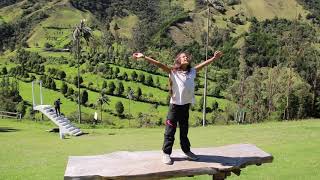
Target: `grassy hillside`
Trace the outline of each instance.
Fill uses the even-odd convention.
[[[271,19],[275,17],[282,18],[291,19],[295,19],[299,13],[302,17],[306,17],[307,12],[301,5],[296,2],[296,0],[288,0],[284,1],[280,0],[244,0],[246,1],[242,1],[242,3],[241,7],[248,15],[252,17],[256,17],[260,20]]]
[[[74,26],[79,23],[80,19],[85,19],[89,20],[89,24],[98,22],[90,12],[78,10],[71,5],[68,0],[53,0],[41,4],[37,11],[45,11],[49,16],[49,17],[37,25],[30,34],[27,42],[30,47],[43,47],[46,42],[56,47],[61,48],[68,44],[70,40],[70,35]],[[229,18],[240,14],[245,18],[257,17],[260,20],[270,19],[276,17],[290,19],[295,19],[299,13],[303,19],[310,12],[306,10],[294,0],[289,0],[285,2],[278,0],[244,0],[240,4],[229,6],[225,3],[226,14],[219,13],[212,8],[211,13],[212,27],[216,27],[225,29],[228,27],[233,26],[236,30],[235,34],[238,35],[248,30],[248,24],[242,25],[236,25],[231,23]],[[168,28],[169,35],[178,45],[185,44],[194,40],[201,42],[201,36],[205,30],[207,16],[205,7],[198,6],[199,3],[194,0],[176,0],[172,1],[163,1],[159,10],[165,14],[168,8],[175,6],[181,7],[184,11],[189,13],[192,21],[181,22]],[[132,37],[132,29],[139,20],[137,16],[131,12],[124,10],[124,13],[129,14],[125,17],[113,16],[110,24],[110,28],[112,31],[115,24],[120,28],[118,34],[119,32],[120,37],[131,39]],[[22,15],[22,8],[24,8],[25,1],[20,2],[0,9],[0,18],[7,22],[13,21],[17,18]]]
[[[309,12],[294,0],[289,0],[285,2],[281,0],[242,0],[240,4],[231,6],[226,6],[226,10],[225,14],[218,13],[215,9],[211,8],[210,19],[210,24],[211,34],[213,28],[216,27],[223,29],[228,29],[226,28],[231,27],[235,29],[233,36],[238,36],[243,33],[248,31],[250,23],[246,21],[244,25],[237,24],[233,24],[230,20],[231,17],[240,16],[243,20],[248,19],[252,17],[256,17],[260,21],[267,19],[271,19],[275,17],[289,19],[291,20],[296,19],[299,13],[304,20]],[[169,28],[170,37],[179,45],[187,44],[195,40],[200,43],[202,43],[201,36],[206,30],[207,24],[207,11],[205,7],[189,14],[192,19],[192,21],[183,22]]]
[[[117,17],[113,18],[113,20],[110,24],[110,28],[112,31],[113,35],[117,35],[115,34],[118,33],[119,33],[119,37],[128,39],[132,39],[132,30],[135,26],[139,20],[137,16],[133,14],[130,15],[122,18]],[[113,31],[116,23],[119,29],[117,32]]]
[[[173,0],[171,1],[172,5],[178,5],[182,7],[184,7],[182,8],[186,11],[192,11],[196,9],[196,0]]]
[[[62,48],[70,42],[70,36],[75,25],[79,23],[80,19],[88,19],[90,24],[99,22],[90,12],[77,10],[70,4],[68,0],[56,0],[48,2],[37,11],[45,10],[49,17],[37,25],[30,34],[27,42],[30,47],[43,47],[46,42],[57,48]],[[299,14],[304,19],[309,11],[306,10],[294,0],[289,0],[285,2],[278,0],[246,0],[237,5],[229,6],[225,2],[226,13],[222,14],[211,8],[211,28],[216,27],[224,29],[231,27],[235,29],[234,36],[240,35],[244,32],[248,31],[249,23],[243,25],[233,24],[229,19],[236,16],[241,15],[243,19],[255,17],[261,20],[270,19],[276,17],[290,19],[295,19]],[[187,44],[195,40],[200,43],[202,42],[201,37],[206,30],[206,21],[207,13],[205,7],[198,6],[196,0],[173,0],[170,4],[166,1],[159,5],[164,15],[169,7],[178,6],[189,12],[191,21],[180,22],[168,28],[168,32],[173,41],[179,45]],[[111,32],[115,35],[113,31],[115,23],[120,28],[118,32],[121,38],[132,39],[132,28],[140,21],[138,17],[131,12],[124,10],[129,15],[124,17],[113,16],[110,25]],[[0,18],[7,22],[10,22],[19,17],[22,12],[21,7],[25,1],[0,9]]]
[[[113,79],[106,79],[97,74],[89,73],[81,73],[84,80],[83,86],[84,84],[88,88],[90,83],[92,83],[91,87],[100,90],[103,82],[106,81],[107,83],[114,82],[117,87],[118,82],[122,82],[125,90],[129,87],[136,91],[137,87],[141,87],[144,98],[149,98],[156,102],[166,103],[168,94],[168,92],[163,90],[167,88],[168,81],[167,77],[152,74],[154,81],[158,78],[162,89],[149,87],[144,84],[133,81],[128,81]],[[147,113],[154,117],[150,120],[155,122],[165,118],[167,111],[167,106],[159,106],[156,110],[151,103],[144,103],[137,101],[131,101],[131,106],[130,111],[137,123],[139,113]],[[66,114],[71,119],[77,111],[77,104],[69,99],[63,97],[59,90],[63,82],[56,79],[55,82],[58,90],[55,91],[44,88],[43,94],[44,100],[44,104],[52,104],[57,97],[61,97],[64,103],[62,112]],[[129,114],[129,99],[122,97],[118,97],[113,95],[108,97],[111,99],[110,105],[105,105],[103,108],[111,111],[103,114],[103,119],[107,119],[118,124],[122,124],[118,117],[110,114],[110,112],[115,113],[115,105],[119,100],[124,104],[124,114]],[[71,87],[75,90],[77,90],[76,86],[70,83],[77,74],[77,68],[64,64],[58,64],[53,61],[48,61],[45,66],[46,71],[51,68],[60,69],[66,73],[69,87]],[[32,104],[32,96],[31,83],[27,83],[20,81],[20,93],[24,100]],[[115,65],[110,64],[111,68],[120,68],[120,74],[127,73],[130,79],[131,72],[135,71],[139,74],[144,74],[146,78],[150,74],[144,71],[129,69]],[[232,103],[226,100],[212,97],[208,97],[208,105],[210,108],[213,102],[218,102],[220,110]],[[87,89],[89,95],[89,99],[87,105],[91,104],[96,105],[99,93]],[[191,113],[191,124],[195,125],[198,119],[202,116],[201,112],[195,111]],[[12,67],[18,66],[16,64],[4,60],[1,67],[5,66],[9,72]],[[84,108],[83,112],[87,114],[91,117],[94,112],[100,110],[92,108]],[[196,102],[195,107],[198,107],[201,96],[196,96]],[[36,89],[37,99],[37,103],[39,103],[39,91]],[[40,79],[40,75],[29,73],[39,79]],[[14,53],[10,53],[6,55],[9,56],[14,57]],[[80,70],[86,70],[85,65],[83,65]],[[55,57],[51,55],[46,57]],[[33,47],[31,50],[35,50]],[[64,53],[60,53],[62,56]]]
[[[0,9],[0,17],[1,17],[0,19],[2,19],[6,22],[10,22],[15,20],[17,18],[22,15],[22,9],[20,7],[23,3],[24,2],[19,2],[21,3],[17,3],[9,6],[4,7]]]
[[[138,83],[134,81],[128,81],[113,79],[106,79],[98,75],[90,73],[86,73],[82,75],[82,76],[84,80],[84,85],[88,87],[89,82],[90,83],[94,84],[91,86],[100,89],[101,87],[103,82],[106,81],[108,85],[110,82],[114,82],[117,85],[118,82],[122,82],[126,90],[129,86],[131,89],[136,90],[139,86],[142,90],[142,93],[146,95],[147,97],[150,93],[151,94],[153,95],[152,99],[165,103],[167,98],[168,92],[157,88],[149,87],[141,83]],[[130,78],[131,73],[134,71],[138,74],[144,74],[146,78],[148,75],[152,75],[154,81],[155,83],[156,78],[159,78],[159,82],[162,89],[167,89],[168,81],[168,77],[166,77],[158,75],[153,75],[144,71],[138,70],[129,69],[115,65],[110,65],[110,67],[115,68],[119,68],[120,72],[120,74],[127,73]],[[63,65],[51,64],[46,66],[47,69],[52,68],[63,69],[66,73],[68,78],[69,77],[74,77],[77,75],[77,71],[76,67],[70,67],[67,65]],[[210,106],[213,101],[217,101],[219,104],[221,109],[224,109],[228,102],[228,101],[221,99],[212,97],[208,97],[208,103]],[[84,70],[86,70],[85,66],[83,66],[79,69]],[[199,101],[200,97],[201,96],[196,96],[197,101]],[[200,82],[203,83],[202,80],[201,78]],[[200,92],[202,92],[202,89],[200,89]],[[213,82],[208,82],[211,83]]]
[[[124,108],[124,114],[129,114],[129,105],[130,107],[130,112],[133,116],[136,124],[138,121],[138,117],[139,113],[146,113],[154,117],[150,121],[155,122],[165,118],[167,111],[168,106],[159,106],[155,110],[152,104],[136,101],[130,101],[126,98],[119,97],[115,96],[108,96],[110,100],[110,105],[104,105],[104,109],[108,109],[115,114],[115,104],[119,101],[123,102]],[[70,116],[74,113],[78,111],[78,107],[76,103],[64,97],[60,92],[51,90],[43,87],[43,103],[46,104],[52,105],[57,98],[61,98],[63,105],[61,110],[67,117],[71,118]],[[143,85],[140,85],[136,83],[125,82],[123,81],[125,89],[128,85],[135,90],[137,87],[141,88],[143,93],[146,97],[150,93],[152,93],[155,100],[166,102],[167,93],[154,88],[149,88]],[[32,104],[32,88],[31,83],[27,83],[20,81],[19,85],[20,89],[20,94],[24,100]],[[214,100],[219,103],[219,108],[223,109],[231,103],[223,99],[208,97],[207,103],[210,107]],[[89,99],[87,104],[97,104],[97,100],[99,96],[99,93],[87,90]],[[197,120],[201,117],[201,112],[195,111],[190,111],[190,121],[192,125],[195,125]],[[108,112],[103,114],[103,119],[107,119],[112,122],[116,124],[122,124],[121,121],[124,121],[115,116],[110,116]],[[87,107],[83,107],[83,112],[93,117],[94,111],[100,112],[99,108],[95,109]],[[38,84],[35,88],[36,99],[36,103],[39,104],[40,103],[39,88]],[[94,79],[101,83],[104,81],[110,82],[111,81],[100,78],[100,82],[98,77],[92,76],[88,76]],[[77,90],[76,85],[68,84],[69,87],[71,87],[75,90]],[[56,81],[57,88],[61,87],[61,81]],[[196,96],[196,102],[198,103],[200,100],[200,96]],[[84,79],[88,82],[92,82],[85,78]],[[114,81],[116,85],[117,81]],[[194,106],[198,106],[197,104]]]
[[[45,131],[54,126],[49,122],[34,122],[27,120],[21,121],[0,119],[0,158],[1,162],[6,162],[0,164],[0,179],[44,179],[62,179],[63,177],[69,156],[80,156],[97,155],[109,153],[116,151],[137,151],[160,150],[163,140],[163,128],[154,128],[150,129],[142,128],[137,129],[133,128],[127,129],[81,129],[89,134],[78,137],[71,137],[62,141],[56,133],[49,133]],[[274,156],[274,162],[260,166],[250,166],[242,170],[241,176],[231,175],[230,179],[260,180],[279,179],[306,180],[316,180],[320,178],[320,174],[318,173],[320,158],[318,151],[320,147],[319,134],[320,124],[320,120],[309,120],[305,121],[277,122],[239,126],[238,125],[228,126],[211,126],[203,128],[190,128],[189,135],[191,143],[193,148],[222,146],[228,144],[249,143],[253,144]],[[204,180],[213,179],[209,176],[205,175],[185,178],[181,178],[186,180],[191,179]],[[180,149],[178,140],[173,147],[176,149]]]
[[[57,48],[62,48],[69,44],[71,40],[73,30],[75,26],[79,23],[81,19],[86,19],[90,21],[93,17],[88,13],[80,11],[74,8],[70,4],[66,3],[65,4],[61,4],[53,6],[50,13],[49,18],[37,25],[33,30],[28,41],[27,41],[30,47],[44,47],[45,43],[48,43]]]

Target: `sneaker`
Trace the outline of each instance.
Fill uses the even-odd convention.
[[[163,153],[162,160],[163,163],[169,165],[173,164],[169,154],[167,154]]]
[[[199,157],[190,151],[186,153],[184,153],[187,157],[190,161],[191,160],[195,161],[199,159]]]

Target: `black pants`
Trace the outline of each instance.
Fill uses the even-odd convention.
[[[55,107],[56,115],[59,116],[60,116],[60,107]]]
[[[164,136],[164,141],[162,151],[167,154],[172,154],[172,148],[174,143],[177,124],[178,123],[179,123],[180,133],[180,143],[182,151],[186,153],[190,151],[190,143],[188,137],[187,138],[188,133],[189,123],[188,124],[189,114],[189,110],[190,104],[180,105],[170,104],[169,107],[169,111],[167,116],[166,125]]]

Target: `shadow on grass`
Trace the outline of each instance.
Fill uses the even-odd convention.
[[[90,133],[84,132],[78,135],[77,136],[77,137],[89,134]]]
[[[20,130],[18,129],[7,127],[0,127],[0,133],[7,132],[15,132]]]

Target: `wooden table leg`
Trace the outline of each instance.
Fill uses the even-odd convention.
[[[239,169],[234,169],[230,171],[232,172],[238,176],[240,176],[241,172],[241,170]]]
[[[226,178],[226,174],[222,172],[218,172],[220,173],[214,174],[212,175],[212,179],[215,180],[224,180]]]

